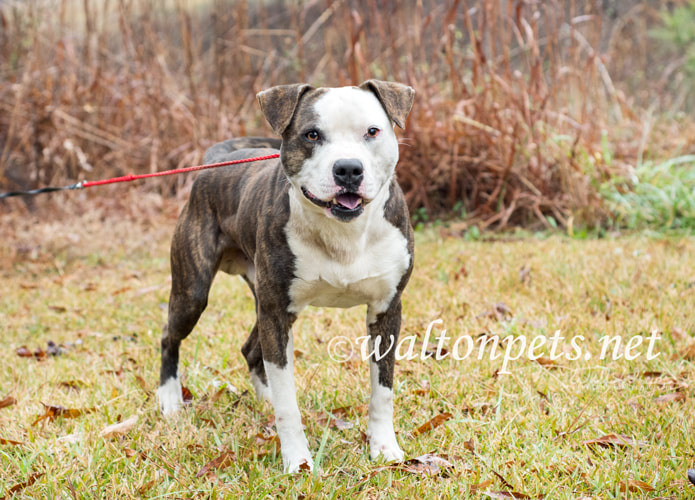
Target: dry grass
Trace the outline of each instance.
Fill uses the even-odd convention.
[[[313,452],[324,442],[320,475],[283,476],[273,444],[256,437],[267,433],[271,407],[255,402],[239,348],[253,321],[252,299],[244,284],[236,278],[218,277],[208,310],[183,348],[183,381],[194,393],[193,406],[169,423],[160,419],[153,395],[157,382],[159,337],[168,295],[168,243],[177,207],[154,196],[147,205],[159,206],[144,225],[133,224],[107,206],[63,222],[26,223],[10,215],[0,219],[0,230],[11,237],[1,241],[0,398],[15,397],[16,403],[0,410],[0,438],[22,444],[0,444],[0,496],[16,486],[16,498],[228,498],[232,497],[391,498],[478,498],[482,491],[518,491],[535,498],[683,498],[690,490],[684,471],[695,462],[692,322],[695,241],[670,237],[627,236],[581,242],[561,237],[466,243],[431,230],[417,233],[416,270],[404,297],[404,335],[416,335],[421,343],[428,323],[440,318],[449,335],[550,336],[558,329],[567,337],[583,335],[592,360],[559,360],[554,368],[523,359],[510,363],[511,374],[494,376],[502,360],[403,360],[397,365],[395,425],[407,458],[433,452],[455,464],[446,475],[422,476],[397,468],[381,468],[370,461],[360,433],[366,427],[367,365],[355,360],[340,365],[329,358],[326,345],[333,336],[362,336],[364,310],[310,309],[301,315],[295,327],[297,393]],[[659,331],[658,359],[625,361],[598,361],[599,339],[602,335],[643,336]],[[49,340],[65,346],[65,354],[40,360],[17,357],[17,347],[46,348]],[[93,412],[31,425],[44,411],[42,403]],[[326,425],[321,413],[340,407],[350,407],[344,419],[356,425],[343,431]],[[102,438],[102,428],[138,414],[138,423],[121,437]],[[582,443],[610,434],[623,434],[640,445],[592,447]],[[435,416],[448,412],[452,419],[414,438],[413,431]],[[230,459],[198,479],[201,468],[223,453]]]
[[[320,85],[348,85],[372,77],[402,81],[416,87],[418,96],[404,136],[399,176],[411,206],[420,219],[454,213],[466,215],[471,225],[502,228],[514,224],[539,225],[602,225],[606,212],[596,188],[605,180],[628,171],[645,157],[662,158],[689,147],[694,130],[689,120],[664,122],[653,110],[679,108],[667,85],[683,69],[656,58],[647,29],[660,21],[649,1],[629,1],[597,11],[593,2],[542,2],[456,1],[390,2],[378,7],[376,0],[281,3],[163,0],[151,2],[18,2],[9,0],[0,9],[0,186],[6,190],[173,168],[198,163],[206,146],[233,136],[270,133],[254,101],[255,92],[276,84],[305,81]],[[152,189],[166,195],[182,190],[181,179],[160,180]],[[4,209],[23,210],[22,201],[2,202]]]

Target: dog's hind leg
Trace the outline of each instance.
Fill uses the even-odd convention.
[[[178,374],[179,351],[181,343],[191,332],[207,305],[209,291],[219,263],[214,236],[217,232],[209,226],[214,223],[209,217],[206,221],[199,213],[192,215],[199,223],[194,224],[187,221],[195,207],[188,206],[180,219],[172,241],[171,256],[172,285],[169,303],[168,323],[163,332],[161,343],[161,359],[160,386],[157,392],[160,408],[164,415],[176,412],[183,404],[180,381]]]

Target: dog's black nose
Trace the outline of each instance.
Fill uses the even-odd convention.
[[[334,162],[333,173],[335,184],[352,192],[357,192],[364,176],[363,173],[364,169],[361,161],[357,159],[341,159]]]

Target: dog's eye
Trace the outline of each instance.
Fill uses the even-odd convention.
[[[375,127],[370,127],[367,132],[366,137],[369,138],[374,138],[378,136],[381,130]]]
[[[315,130],[311,130],[305,134],[305,136],[309,141],[316,142],[320,140],[320,136],[319,132]]]

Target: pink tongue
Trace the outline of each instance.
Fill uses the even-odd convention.
[[[349,209],[353,209],[357,207],[361,201],[361,197],[359,195],[352,193],[344,193],[336,196],[336,201],[341,205]]]

